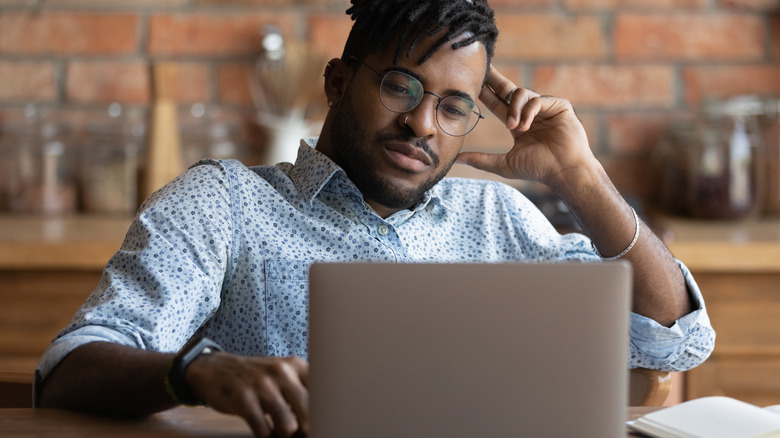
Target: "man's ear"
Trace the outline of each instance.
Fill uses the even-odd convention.
[[[327,64],[324,75],[324,90],[330,106],[336,105],[343,95],[352,77],[352,68],[339,58],[333,58]]]

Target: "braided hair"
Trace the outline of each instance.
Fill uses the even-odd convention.
[[[361,60],[370,54],[379,52],[397,36],[393,61],[396,65],[405,47],[406,57],[410,57],[418,42],[425,37],[431,37],[446,29],[426,53],[419,58],[417,65],[421,65],[449,41],[465,33],[466,37],[451,44],[452,49],[458,49],[479,40],[486,49],[488,66],[494,54],[494,47],[498,34],[493,11],[485,0],[351,0],[352,5],[345,13],[351,16],[354,23],[344,48],[342,59],[348,60],[353,56]]]

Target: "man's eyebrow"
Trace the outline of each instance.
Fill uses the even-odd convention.
[[[390,66],[380,71],[383,75],[387,73],[392,71],[404,73],[408,75],[413,77],[422,83],[424,83],[420,75],[413,71],[401,66]],[[455,89],[445,90],[445,93],[440,97],[455,96],[460,97],[474,102],[474,100],[470,94],[464,91]]]

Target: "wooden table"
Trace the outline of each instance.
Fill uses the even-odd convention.
[[[139,419],[128,419],[93,415],[58,409],[0,409],[0,434],[4,437],[50,437],[65,438],[100,437],[105,438],[142,437],[252,437],[250,429],[240,417],[219,413],[209,408],[198,407],[192,408],[181,407]],[[627,419],[634,419],[659,408],[647,407],[630,407],[627,413]]]

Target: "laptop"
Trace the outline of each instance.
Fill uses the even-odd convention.
[[[309,350],[310,434],[313,438],[454,437],[506,436],[511,437],[624,437],[628,379],[627,360],[632,268],[627,262],[537,264],[456,264],[324,263],[312,265],[310,272],[310,321]]]

